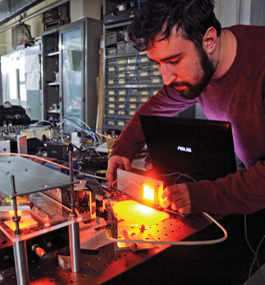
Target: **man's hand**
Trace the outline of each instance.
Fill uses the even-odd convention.
[[[133,170],[132,169],[131,164],[128,158],[116,155],[112,156],[111,156],[108,162],[108,167],[106,175],[106,178],[109,182],[111,186],[116,175],[116,172],[117,168],[123,169],[129,171]]]
[[[172,210],[177,211],[181,214],[189,214],[191,210],[190,199],[189,192],[187,186],[184,184],[179,184],[175,185],[172,185],[165,188],[162,195],[163,202],[162,206],[167,209],[170,205],[172,209]]]

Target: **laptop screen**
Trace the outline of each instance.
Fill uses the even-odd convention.
[[[193,179],[185,181],[197,181],[203,179],[214,180],[236,171],[236,164],[231,126],[230,122],[193,119],[187,119],[175,117],[169,117],[145,115],[140,115],[140,120],[152,163],[153,169],[160,174],[171,174],[175,173],[180,174],[184,177],[190,177]]]

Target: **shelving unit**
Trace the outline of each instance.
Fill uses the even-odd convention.
[[[56,82],[56,76],[55,74],[59,72],[59,30],[55,29],[45,33],[42,37],[42,71],[43,79],[42,77],[43,87],[42,85],[43,91],[43,119],[46,120],[57,121],[60,116],[59,108],[60,102],[60,86],[59,82]],[[52,109],[50,108],[57,106],[57,108]],[[59,111],[55,112],[55,109]]]
[[[92,128],[95,128],[96,122],[97,100],[97,92],[96,79],[99,73],[99,59],[100,39],[102,32],[102,21],[89,18],[82,19],[42,33],[42,79],[43,101],[43,120],[57,121],[61,117],[69,117],[84,121]],[[70,128],[66,131],[72,131]]]
[[[163,80],[155,64],[152,63],[148,58],[145,52],[139,53],[138,60],[137,59],[137,53],[132,44],[126,40],[126,28],[131,23],[130,19],[129,19],[116,23],[105,23],[103,29],[105,40],[104,65],[105,77],[105,125],[111,123],[121,111],[124,108],[118,119],[109,127],[113,128],[123,129],[139,107],[160,89],[163,85]],[[105,1],[104,6],[104,13],[108,15],[115,5],[112,1]],[[124,104],[130,91],[130,95],[126,105]],[[135,10],[131,9],[131,14]]]

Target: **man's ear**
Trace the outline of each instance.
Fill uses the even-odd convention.
[[[217,32],[215,28],[211,27],[206,31],[206,32],[203,38],[203,46],[205,50],[208,55],[212,55],[214,52],[216,48],[217,44]]]

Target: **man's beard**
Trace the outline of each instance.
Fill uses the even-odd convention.
[[[203,76],[200,81],[193,85],[188,82],[185,81],[181,82],[174,82],[169,85],[173,87],[181,86],[185,86],[188,87],[184,90],[177,90],[180,96],[185,99],[194,99],[198,97],[209,83],[215,70],[213,64],[209,59],[206,53],[203,48],[202,48],[200,52],[198,52],[198,54],[200,58],[201,63],[201,67],[203,71]]]

